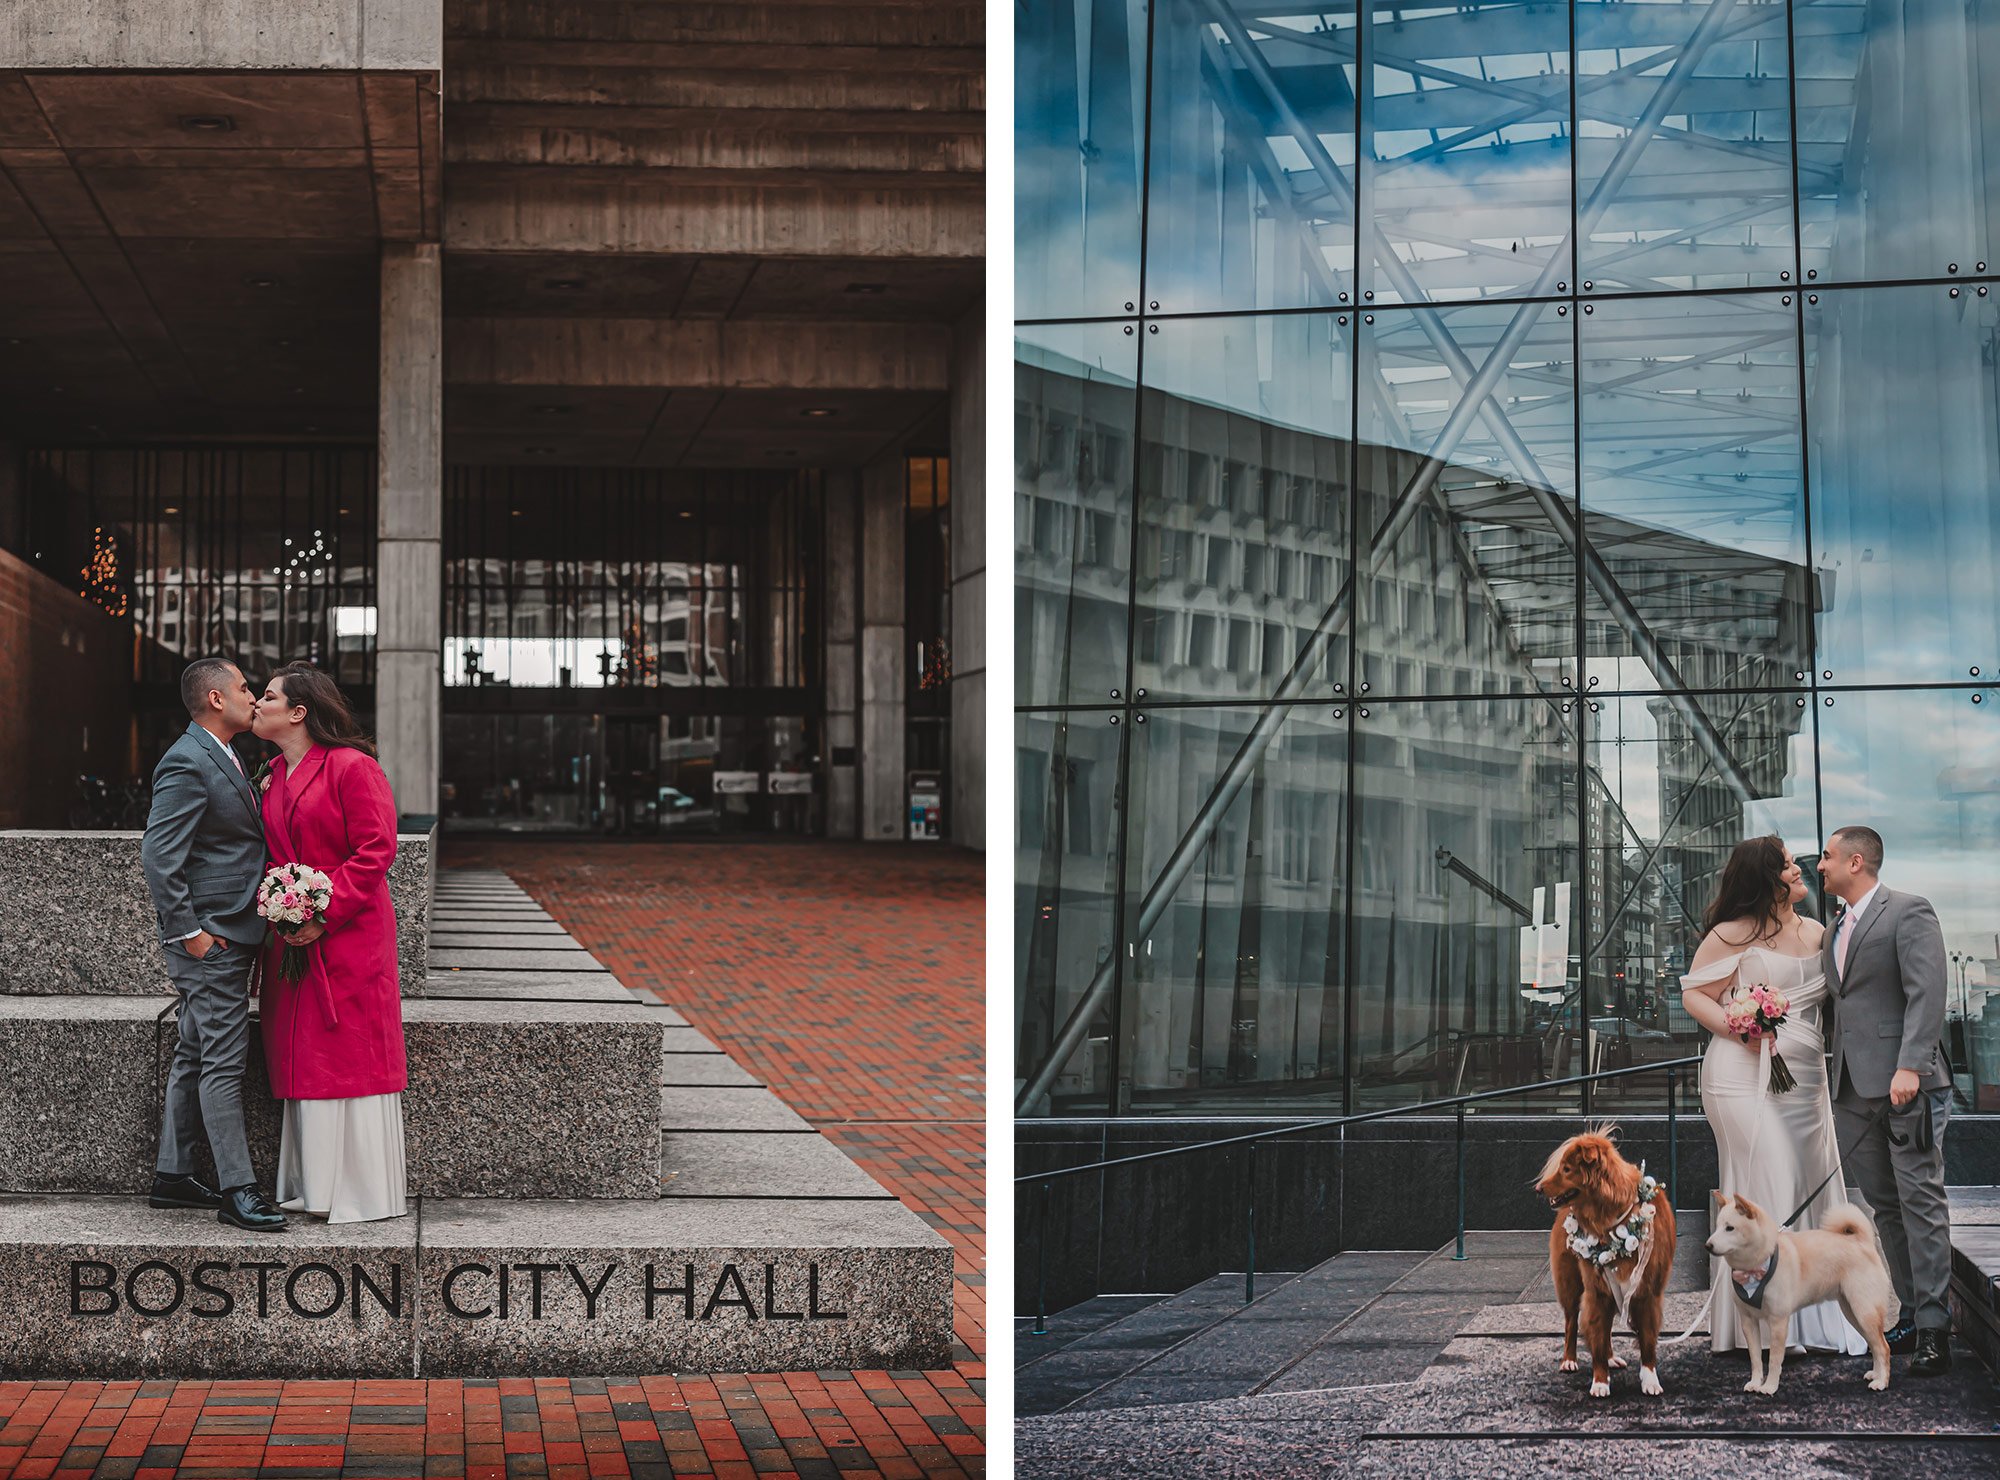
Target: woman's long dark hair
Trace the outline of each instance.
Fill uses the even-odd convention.
[[[1713,931],[1720,925],[1740,919],[1754,920],[1757,930],[1752,940],[1760,940],[1776,931],[1779,900],[1789,897],[1789,889],[1782,876],[1788,866],[1783,841],[1774,835],[1743,840],[1734,849],[1724,867],[1715,897],[1707,909],[1703,923],[1704,933]]]
[[[273,672],[272,679],[283,683],[283,691],[288,707],[305,706],[305,726],[311,739],[320,746],[355,748],[374,759],[376,748],[359,727],[346,700],[333,680],[310,663],[295,660]]]

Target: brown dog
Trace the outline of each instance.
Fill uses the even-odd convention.
[[[1601,1126],[1564,1141],[1549,1157],[1534,1184],[1557,1214],[1550,1235],[1550,1268],[1566,1320],[1560,1371],[1575,1371],[1579,1322],[1593,1358],[1591,1396],[1609,1397],[1611,1368],[1625,1365],[1611,1354],[1611,1331],[1621,1295],[1640,1350],[1642,1392],[1657,1396],[1662,1390],[1656,1370],[1664,1291],[1674,1258],[1675,1224],[1666,1192],[1621,1155],[1614,1141],[1615,1126]],[[1637,1250],[1627,1247],[1626,1236],[1639,1243]]]

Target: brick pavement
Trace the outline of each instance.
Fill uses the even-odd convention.
[[[627,984],[652,990],[679,1009],[949,1240],[955,1249],[957,1360],[949,1371],[794,1373],[752,1376],[322,1382],[0,1382],[0,1480],[264,1476],[586,1480],[602,1476],[897,1480],[981,1474],[984,1454],[983,873],[978,857],[933,848],[747,843],[678,845],[540,841],[450,846],[446,862],[504,867]]]

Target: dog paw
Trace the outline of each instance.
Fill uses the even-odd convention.
[[[1889,1378],[1886,1372],[1879,1376],[1871,1375],[1867,1378],[1867,1384],[1872,1391],[1885,1391],[1889,1386]]]
[[[1767,1377],[1758,1390],[1766,1396],[1775,1395],[1778,1390],[1778,1382],[1776,1378]]]
[[[1590,1395],[1594,1398],[1608,1398],[1611,1393],[1611,1384],[1607,1381],[1593,1381],[1590,1388]]]
[[[1745,1383],[1743,1391],[1750,1393],[1759,1393],[1764,1392],[1763,1379],[1754,1377]]]
[[[1576,1359],[1568,1358],[1559,1361],[1559,1371],[1565,1373],[1573,1373],[1580,1369]]]
[[[1607,1365],[1611,1370],[1624,1370],[1627,1366],[1627,1361],[1614,1355],[1608,1358]]]
[[[1661,1396],[1664,1390],[1655,1369],[1642,1365],[1640,1369],[1640,1382],[1642,1393],[1649,1396]]]

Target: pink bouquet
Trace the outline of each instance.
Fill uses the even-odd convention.
[[[1767,1036],[1771,1041],[1771,1088],[1773,1093],[1783,1093],[1795,1088],[1796,1082],[1778,1052],[1776,1036],[1789,1011],[1789,1000],[1782,991],[1769,984],[1737,985],[1722,1004],[1728,1029],[1744,1043],[1757,1046]]]
[[[278,865],[268,871],[259,887],[257,898],[258,913],[281,933],[293,932],[316,920],[323,921],[331,896],[331,881],[326,874],[297,863]],[[306,947],[286,942],[279,966],[280,977],[289,980],[302,980],[306,975],[309,960]]]

